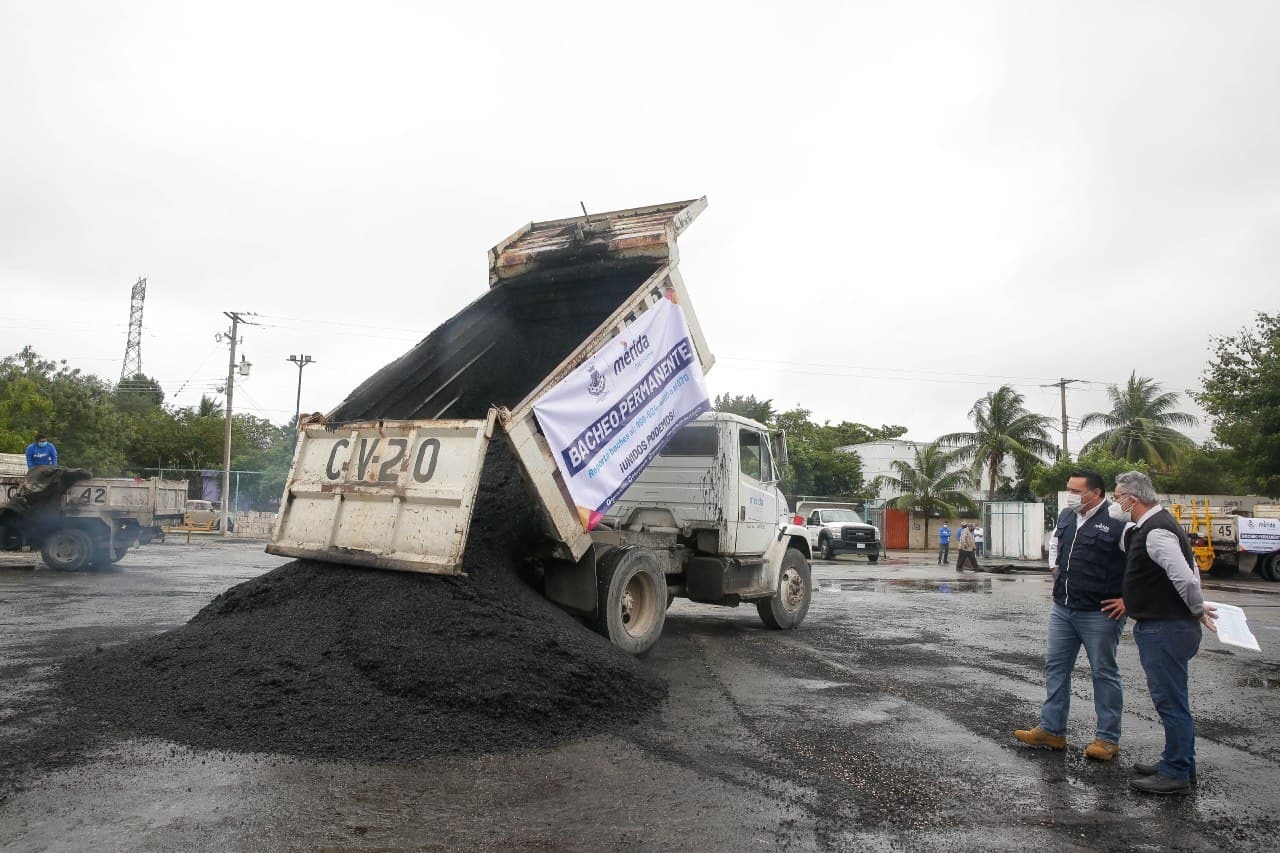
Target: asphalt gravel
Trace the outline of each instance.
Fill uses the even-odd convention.
[[[93,722],[197,747],[241,752],[405,762],[429,756],[536,748],[632,723],[663,702],[667,685],[642,662],[622,653],[537,593],[522,577],[524,537],[530,518],[519,478],[500,442],[494,442],[487,461],[460,577],[369,570],[297,560],[222,593],[182,627],[148,638],[100,650],[65,663],[61,688],[68,704]]]

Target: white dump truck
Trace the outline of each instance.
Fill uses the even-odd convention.
[[[186,483],[153,479],[112,478],[52,477],[47,484],[36,484],[28,474],[18,475],[6,466],[0,476],[0,549],[15,550],[25,547],[38,550],[49,568],[75,571],[91,565],[103,566],[120,561],[130,548],[161,535],[161,526],[181,521],[187,488]]]
[[[535,402],[669,293],[681,308],[704,371],[713,363],[677,267],[676,238],[707,204],[703,199],[527,225],[490,251],[490,289],[404,356],[377,372],[319,423],[303,423],[269,553],[352,565],[447,574],[459,573],[489,441],[502,439],[514,456],[542,529],[527,549],[540,567],[545,594],[630,653],[643,653],[658,641],[672,597],[729,606],[752,601],[768,627],[790,629],[805,619],[811,596],[810,543],[777,487],[786,437],[732,414],[706,412],[681,429],[606,513],[603,524],[586,531],[533,411]]]
[[[1194,553],[1198,567],[1217,576],[1226,577],[1254,572],[1261,578],[1274,582],[1280,581],[1280,505],[1258,503],[1249,509],[1232,511],[1223,507],[1213,506],[1206,500],[1201,503],[1191,500],[1187,504],[1175,503],[1169,507],[1191,538]]]

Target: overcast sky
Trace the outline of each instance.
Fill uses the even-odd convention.
[[[713,393],[742,393],[812,410],[817,420],[902,424],[916,440],[967,428],[970,405],[1003,382],[1016,385],[1034,411],[1058,417],[1058,377],[1092,380],[1069,390],[1070,415],[1106,408],[1105,387],[1137,371],[1178,392],[1198,387],[1212,335],[1234,335],[1260,311],[1280,311],[1280,49],[1280,4],[1272,2],[740,3],[468,3],[428,11],[424,3],[0,2],[0,280],[9,308],[0,319],[0,354],[24,347],[116,380],[125,350],[131,285],[148,277],[142,362],[176,405],[192,405],[226,380],[225,310],[260,314],[242,336],[253,375],[236,386],[236,407],[282,423],[293,415],[297,371],[285,356],[307,352],[302,409],[323,411],[486,289],[486,250],[526,222],[656,203],[707,195],[710,206],[681,238],[681,268],[717,363],[707,378]]]

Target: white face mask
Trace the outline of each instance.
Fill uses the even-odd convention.
[[[1075,508],[1079,507],[1082,501],[1082,496],[1078,494],[1068,493],[1066,497],[1065,506],[1071,508]]]
[[[1131,520],[1130,513],[1121,508],[1117,503],[1111,502],[1108,506],[1108,513],[1111,518],[1117,521],[1121,521],[1126,522]]]

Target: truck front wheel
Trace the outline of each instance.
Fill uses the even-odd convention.
[[[830,537],[822,539],[820,545],[824,559],[831,561],[835,561],[837,558],[837,554]]]
[[[664,626],[668,596],[665,574],[656,556],[648,549],[638,546],[621,546],[610,551],[601,559],[597,572],[597,612],[592,627],[622,651],[635,655],[646,653],[659,639]]]
[[[789,547],[784,556],[780,567],[778,587],[773,597],[756,601],[759,616],[766,626],[773,629],[790,629],[799,625],[807,614],[811,599],[811,572],[809,564],[798,550]]]
[[[45,537],[41,551],[42,558],[48,567],[55,570],[76,571],[85,567],[90,561],[93,551],[93,542],[88,533],[75,527],[66,526],[58,528]]]

